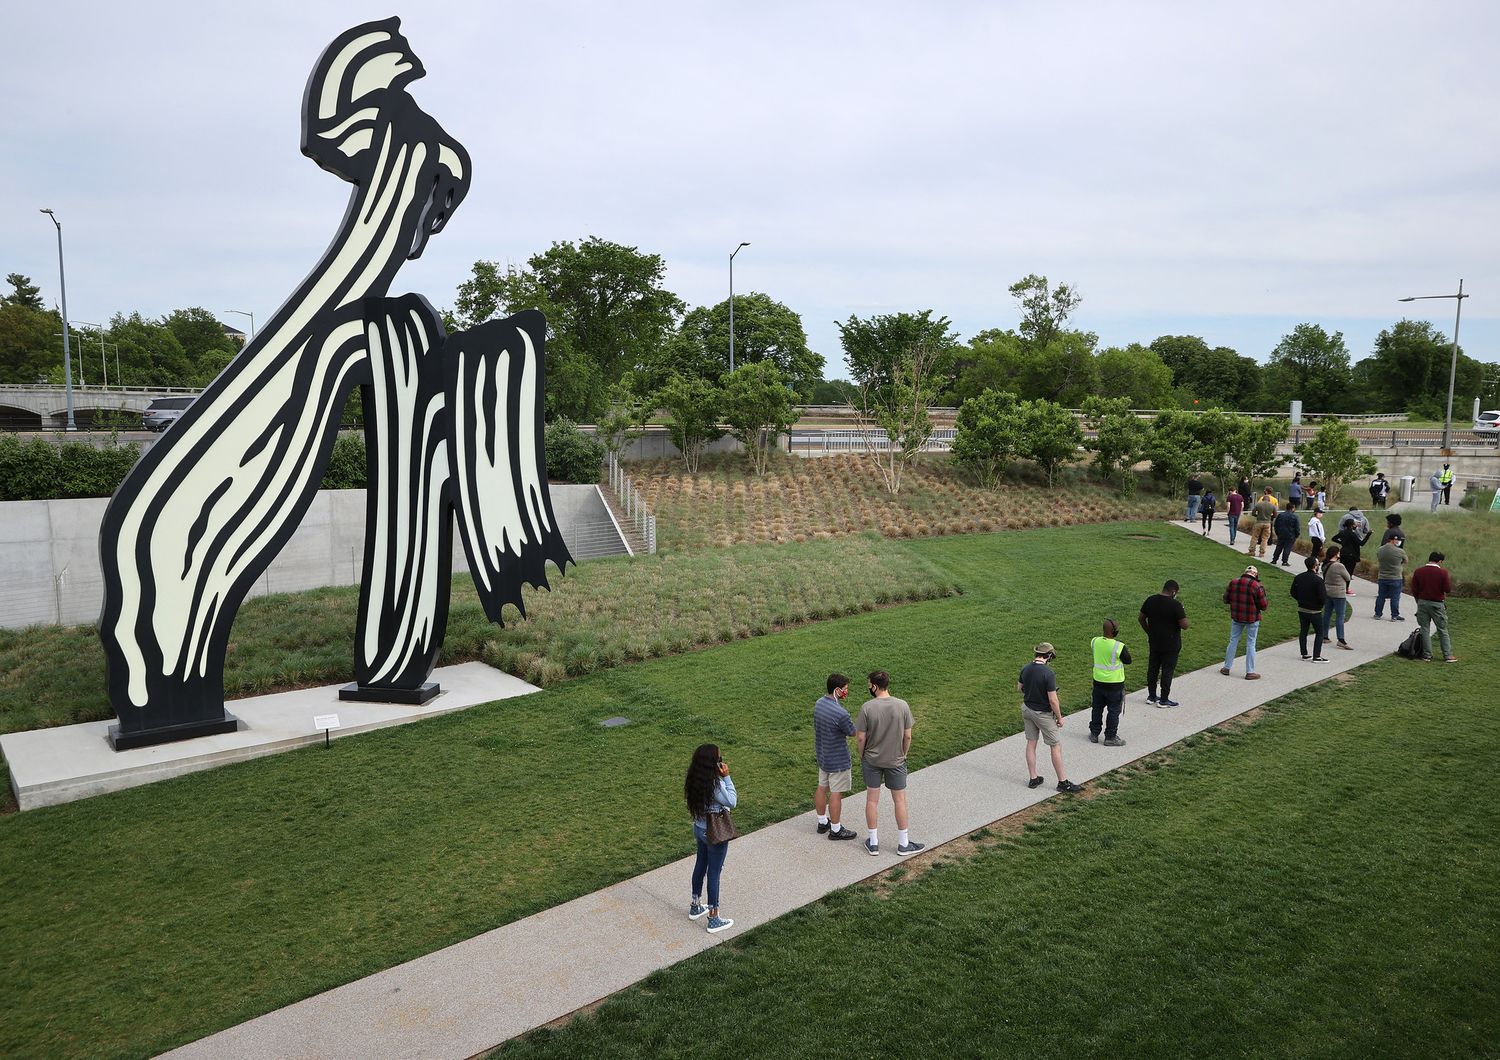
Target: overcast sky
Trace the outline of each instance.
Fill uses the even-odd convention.
[[[1470,355],[1500,362],[1500,5],[1492,3],[787,3],[501,3],[459,0],[400,8],[335,2],[54,2],[1,10],[0,274],[22,271],[57,299],[55,230],[36,210],[51,206],[64,224],[70,317],[85,321],[192,306],[252,311],[264,321],[312,266],[338,224],[350,188],[299,155],[299,110],[306,77],[323,46],[345,27],[394,13],[428,72],[410,91],[471,152],[475,174],[466,202],[395,284],[447,307],[475,259],[522,262],[554,241],[598,236],[665,256],[668,286],[693,306],[726,297],[728,252],[747,239],[734,267],[737,292],[763,291],[799,312],[830,377],[845,374],[834,319],[927,308],[949,316],[963,336],[1017,322],[1007,286],[1030,271],[1075,284],[1085,297],[1075,320],[1110,345],[1187,332],[1263,360],[1280,336],[1304,320],[1343,331],[1354,359],[1367,355],[1377,331],[1405,315],[1432,319],[1451,336],[1453,300],[1400,306],[1397,297],[1468,291],[1461,337]]]

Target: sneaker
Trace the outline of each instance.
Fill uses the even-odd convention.
[[[867,839],[866,839],[863,844],[869,855],[873,857],[879,855],[879,848],[878,843],[874,843]]]
[[[1447,656],[1444,660],[1445,663],[1456,663],[1460,660],[1456,657],[1452,656]]]
[[[1351,589],[1346,591],[1346,596],[1351,597],[1359,595]]]
[[[925,844],[912,841],[897,847],[897,854],[900,856],[909,856],[917,853],[925,848]]]
[[[1040,786],[1043,782],[1043,778],[1040,776],[1034,776],[1028,782],[1027,788],[1034,789]]]
[[[1304,661],[1309,661],[1311,658],[1311,656],[1307,654],[1302,654],[1300,658]]]
[[[1231,674],[1231,670],[1226,667],[1221,667],[1219,672],[1223,675],[1227,676]]]
[[[1148,704],[1155,705],[1158,703],[1158,698],[1154,695],[1148,695],[1146,701]]]
[[[1158,707],[1169,708],[1173,708],[1181,706],[1180,702],[1171,700],[1167,698],[1161,698],[1158,702]]]
[[[1070,793],[1077,793],[1083,791],[1083,786],[1075,784],[1068,780],[1063,780],[1058,782],[1056,791]]]
[[[1088,736],[1089,742],[1097,744],[1100,739],[1099,733],[1091,731]]]
[[[1406,621],[1406,617],[1398,615],[1393,615],[1390,621],[1397,622],[1402,622]]]
[[[1315,663],[1326,663],[1330,661],[1328,658],[1320,656],[1315,656],[1310,660]]]
[[[1103,744],[1106,746],[1115,747],[1125,746],[1126,742],[1123,738],[1116,736],[1114,737],[1108,737],[1103,740]]]
[[[832,825],[828,822],[817,823],[817,833],[821,835],[829,832]]]
[[[707,907],[700,904],[694,899],[690,903],[688,914],[690,920],[697,920],[707,913]]]
[[[1337,641],[1337,647],[1344,650],[1353,650],[1351,646],[1347,642],[1343,641]]]
[[[857,838],[857,832],[848,828],[843,828],[838,831],[830,831],[828,836],[829,840],[833,841],[852,840]]]
[[[1245,675],[1245,680],[1259,680],[1261,676],[1259,673],[1254,672],[1250,672]]]
[[[734,923],[733,919],[711,916],[708,921],[707,930],[708,933],[716,933],[732,927]]]

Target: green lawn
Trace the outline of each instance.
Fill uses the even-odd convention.
[[[0,965],[10,1010],[0,1026],[0,1054],[136,1055],[165,1049],[673,860],[687,850],[679,781],[692,746],[713,739],[734,755],[737,776],[756,793],[739,822],[750,829],[804,810],[809,779],[810,708],[827,672],[887,668],[921,719],[914,768],[1015,732],[1014,673],[1043,637],[1058,645],[1063,700],[1071,710],[1087,701],[1087,642],[1107,613],[1128,625],[1140,601],[1168,577],[1178,578],[1193,626],[1185,638],[1184,668],[1206,665],[1220,655],[1226,630],[1217,596],[1243,560],[1221,547],[1156,524],[1113,525],[948,538],[897,545],[962,587],[965,595],[884,609],[583,677],[527,697],[427,721],[85,801],[0,818]],[[1289,636],[1295,623],[1273,583],[1274,602],[1262,639],[1267,643]],[[598,721],[618,713],[637,723],[606,731]],[[683,583],[684,596],[714,588]]]
[[[538,1031],[497,1051],[503,1058],[700,1056],[729,1041],[736,1056],[1105,1056],[1472,1057],[1500,1053],[1500,804],[1490,787],[1500,746],[1500,715],[1475,680],[1500,666],[1499,604],[1462,600],[1451,607],[1464,666],[1425,665],[1393,657],[1271,704],[1255,724],[1197,736],[1103,782],[1101,798],[1063,802],[1016,834],[995,840],[984,830],[921,874],[920,861],[893,871],[917,877],[851,887],[648,979],[559,1031]]]
[[[1454,580],[1457,594],[1500,597],[1500,513],[1491,513],[1486,510],[1472,515],[1455,513],[1439,515],[1422,512],[1402,511],[1402,527],[1408,535],[1406,550],[1411,560],[1410,570],[1424,563],[1431,551],[1441,551]],[[1384,519],[1371,514],[1372,526],[1378,527],[1377,534],[1384,531]]]

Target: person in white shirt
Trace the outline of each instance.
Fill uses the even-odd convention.
[[[1314,558],[1319,558],[1325,541],[1326,533],[1321,517],[1321,510],[1316,510],[1308,524],[1308,532],[1310,540],[1310,555]]]

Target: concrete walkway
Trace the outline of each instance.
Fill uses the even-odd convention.
[[[295,1058],[468,1057],[608,996],[652,973],[898,863],[889,796],[882,799],[881,855],[872,859],[859,841],[834,844],[815,834],[811,811],[735,840],[724,870],[723,913],[735,920],[734,928],[713,936],[687,918],[691,857],[234,1027],[169,1054],[177,1057]],[[1113,749],[1087,742],[1087,713],[1068,715],[1062,736],[1069,778],[1081,784],[1294,690],[1389,654],[1413,623],[1372,622],[1374,586],[1366,582],[1357,596],[1350,651],[1333,651],[1325,666],[1302,662],[1295,639],[1257,652],[1262,681],[1244,682],[1242,659],[1230,679],[1219,674],[1219,664],[1176,678],[1172,695],[1184,706],[1166,711],[1146,705],[1144,691],[1129,694],[1121,727],[1128,746]],[[1038,754],[1046,784],[1028,790],[1019,734],[912,773],[909,790],[913,838],[933,848],[1047,799],[1059,798],[1044,749]],[[1274,607],[1290,607],[1289,570],[1258,562]],[[845,819],[863,835],[863,795],[846,802]],[[741,800],[755,800],[753,778],[739,777]],[[1229,626],[1225,615],[1194,614],[1197,622]],[[1227,529],[1219,519],[1213,537],[1227,546]],[[1139,629],[1129,628],[1126,644],[1140,644]],[[1402,612],[1414,616],[1416,607],[1406,596]],[[683,847],[691,848],[690,830],[684,822]],[[1138,678],[1145,650],[1131,675]]]

